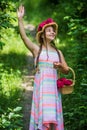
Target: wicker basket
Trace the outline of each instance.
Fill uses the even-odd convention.
[[[73,75],[73,79],[68,79],[72,81],[72,84],[67,86],[65,84],[61,89],[60,87],[60,92],[63,94],[71,94],[73,92],[75,83],[75,73],[73,69],[69,67],[69,69],[72,73]]]

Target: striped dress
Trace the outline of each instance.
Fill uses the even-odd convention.
[[[46,50],[42,50],[40,55],[39,58],[39,73],[38,71],[35,75],[34,84],[33,96],[32,101],[31,115],[30,119],[30,123],[29,130],[48,130],[50,123],[53,123],[54,125],[54,130],[64,130],[63,117],[62,109],[61,96],[60,92],[58,91],[56,82],[57,78],[57,70],[53,68],[53,62],[58,61],[59,61],[59,59],[58,55],[56,51],[48,51],[48,56],[47,58],[47,54]]]

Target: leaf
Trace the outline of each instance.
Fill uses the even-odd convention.
[[[11,111],[8,116],[9,119],[11,119],[14,115],[13,111],[12,113]]]
[[[14,112],[18,112],[18,111],[22,110],[22,107],[15,107],[17,108],[13,109]]]
[[[0,41],[0,49],[3,49],[3,47],[5,44],[5,43]]]

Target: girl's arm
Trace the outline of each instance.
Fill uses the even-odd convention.
[[[25,32],[25,31],[22,19],[24,15],[24,6],[21,5],[17,11],[18,21],[19,29],[21,37],[23,41],[27,48],[31,51],[35,58],[37,55],[39,50],[39,46],[35,45],[37,44],[32,43],[32,42],[27,36]]]
[[[67,74],[69,72],[69,68],[62,53],[59,49],[60,59],[61,57],[61,62],[55,62],[54,64],[54,68],[59,68],[61,72]]]

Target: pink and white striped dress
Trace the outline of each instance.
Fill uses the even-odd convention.
[[[63,117],[62,109],[61,96],[60,92],[58,91],[56,82],[57,78],[57,71],[54,67],[53,69],[53,62],[58,61],[59,61],[58,53],[55,51],[48,51],[48,55],[49,57],[47,59],[47,54],[46,50],[42,50],[40,55],[39,58],[39,73],[38,71],[35,75],[34,86],[33,94],[32,105],[31,111],[30,124],[29,130],[48,130],[50,122],[51,123],[53,123],[55,127],[54,129],[57,130],[64,130]]]

